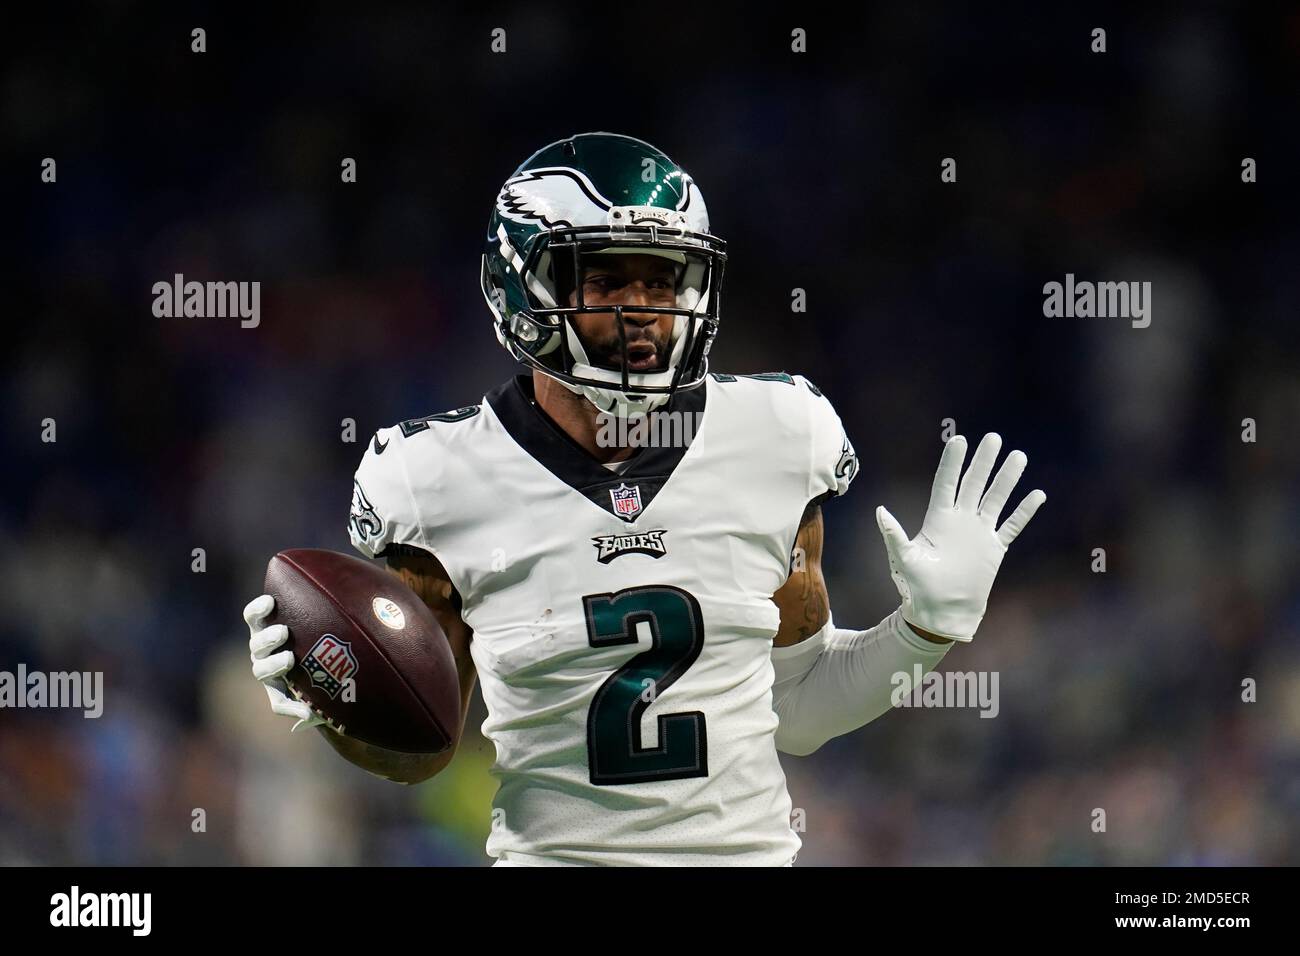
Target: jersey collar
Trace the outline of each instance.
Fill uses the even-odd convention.
[[[519,446],[554,476],[610,514],[634,523],[648,507],[676,470],[689,447],[681,443],[674,447],[643,447],[620,474],[606,468],[561,429],[535,404],[532,377],[522,373],[501,384],[485,396],[502,425]],[[696,423],[701,423],[707,399],[707,381],[697,387],[676,393],[659,411],[691,415]],[[625,485],[629,491],[636,489],[639,507],[633,515],[621,514],[615,509],[612,491]],[[691,438],[698,439],[699,428],[695,428]]]

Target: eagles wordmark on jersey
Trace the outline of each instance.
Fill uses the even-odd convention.
[[[844,492],[858,469],[852,447],[830,402],[801,375],[711,375],[700,388],[675,394],[669,409],[702,412],[700,430],[688,447],[643,449],[623,472],[614,475],[559,433],[532,403],[532,380],[522,375],[491,391],[481,404],[379,430],[357,470],[349,528],[353,546],[373,558],[395,544],[428,550],[442,562],[458,591],[488,714],[481,730],[497,747],[493,775],[499,780],[488,853],[507,863],[730,863],[780,865],[791,860],[801,844],[790,824],[791,805],[774,741],[771,648],[780,618],[771,596],[786,581],[799,521],[810,501]]]

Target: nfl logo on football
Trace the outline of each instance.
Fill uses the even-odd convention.
[[[316,643],[302,661],[302,665],[310,677],[313,686],[322,688],[331,698],[336,697],[346,681],[354,675],[358,668],[357,660],[349,644],[330,634],[325,634]]]
[[[642,511],[641,496],[639,486],[629,486],[623,483],[617,487],[610,490],[612,504],[615,514],[626,520],[631,520]]]

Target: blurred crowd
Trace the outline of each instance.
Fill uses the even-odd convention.
[[[1300,13],[1271,20],[1212,6],[1108,22],[1108,52],[1089,52],[1091,19],[1023,10],[950,16],[893,10],[808,20],[809,53],[791,54],[788,24],[706,13],[671,37],[675,64],[625,77],[611,58],[639,28],[633,10],[583,17],[518,3],[497,14],[382,14],[281,24],[210,15],[206,54],[190,53],[191,21],[121,5],[30,26],[0,75],[11,286],[0,420],[0,670],[103,671],[105,713],[0,709],[0,864],[482,864],[494,784],[478,695],[461,749],[448,771],[415,788],[389,784],[345,763],[312,731],[291,735],[250,674],[241,606],[260,591],[266,560],[286,546],[345,550],[352,474],[374,428],[470,403],[515,369],[496,343],[478,286],[478,256],[495,190],[530,152],[569,133],[602,128],[649,139],[694,174],[730,255],[714,370],[807,373],[836,405],[863,462],[850,494],[826,506],[829,592],[838,626],[870,627],[898,606],[872,510],[885,503],[910,532],[919,528],[946,418],[972,439],[992,429],[1030,458],[1018,495],[1041,486],[1049,500],[1007,557],[978,638],[950,652],[942,668],[999,672],[1001,710],[900,710],[783,766],[804,828],[799,864],[1275,864],[1300,862],[1300,403],[1294,119],[1300,67]],[[1066,276],[1153,283],[1153,323],[1043,317],[1042,285]],[[151,286],[174,276],[262,283],[262,323],[153,316]],[[507,28],[507,53],[490,53],[490,29]],[[357,159],[358,182],[339,182],[341,158]],[[940,183],[941,158],[957,159],[957,183]],[[1259,182],[1240,181],[1245,156],[1258,159]],[[57,159],[57,183],[38,180],[45,156]],[[805,289],[808,312],[791,313],[791,289]]]

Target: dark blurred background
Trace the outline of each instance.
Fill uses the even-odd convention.
[[[835,402],[863,461],[853,492],[827,507],[830,591],[838,625],[870,627],[898,605],[871,512],[882,502],[916,532],[948,417],[969,437],[996,430],[1031,459],[1019,493],[1042,486],[1049,501],[1006,560],[978,640],[953,650],[943,668],[1000,672],[999,718],[964,710],[902,711],[785,764],[794,805],[807,814],[801,864],[1275,864],[1300,862],[1300,497],[1297,168],[1300,11],[1191,3],[1154,12],[1040,6],[755,12],[756,6],[479,3],[470,11],[236,13],[209,3],[184,13],[125,2],[50,9],[36,22],[10,21],[0,79],[6,279],[0,526],[0,669],[103,670],[105,714],[0,709],[0,863],[483,863],[493,783],[477,693],[465,742],[450,770],[414,789],[385,783],[341,761],[314,732],[292,736],[249,673],[242,605],[259,592],[267,558],[286,546],[344,549],[352,474],[375,427],[473,402],[514,369],[495,341],[477,282],[480,245],[496,190],[521,160],[551,140],[599,128],[652,141],[692,173],[731,252],[715,371],[802,371]],[[1043,318],[1043,284],[1066,275],[1154,284],[1150,328],[1119,319]],[[261,321],[153,317],[151,286],[180,272],[188,279],[262,282]],[[358,183],[340,183],[341,158],[357,159]],[[942,158],[957,159],[958,183],[940,183]],[[192,27],[207,29],[207,53],[190,53]],[[790,52],[792,28],[808,30],[808,53]],[[40,182],[42,158],[57,159],[57,184]],[[1107,29],[1107,53],[1090,53],[1092,28]],[[1258,160],[1258,183],[1241,182],[1242,158]],[[1107,808],[1107,833],[1091,832],[1092,808]],[[806,289],[808,312],[791,313],[791,289]],[[490,52],[492,28],[506,29],[507,53]],[[1242,703],[1243,679],[1258,681],[1258,703]],[[57,421],[57,443],[39,440],[44,418]],[[1107,573],[1091,571],[1094,548],[1106,549]],[[1257,420],[1258,441],[1241,441],[1245,417]],[[191,832],[193,809],[206,810],[207,832]],[[206,572],[191,571],[193,548],[206,549]]]

